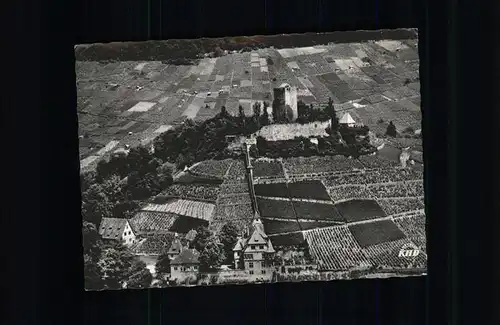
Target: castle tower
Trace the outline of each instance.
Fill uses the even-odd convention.
[[[283,83],[278,87],[274,89],[274,95],[273,108],[277,109],[281,112],[283,116],[287,116],[287,111],[290,110],[291,114],[291,120],[294,121],[298,118],[297,97],[297,91],[296,87],[291,87],[288,83]]]

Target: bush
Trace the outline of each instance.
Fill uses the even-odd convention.
[[[405,128],[403,132],[406,133],[412,133],[412,135],[415,131],[411,126],[406,128]]]
[[[197,284],[197,280],[196,276],[192,275],[188,276],[184,281],[184,284],[187,285],[195,285]]]
[[[214,51],[214,55],[215,57],[219,57],[224,55],[224,51],[218,46],[217,46]]]
[[[396,137],[397,135],[397,131],[395,126],[391,120],[389,124],[387,127],[386,131],[386,135],[392,137]]]

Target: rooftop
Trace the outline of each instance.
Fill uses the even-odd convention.
[[[113,218],[103,218],[100,225],[99,230],[99,234],[105,239],[120,239],[123,232],[127,223],[127,219]]]
[[[177,254],[181,252],[183,247],[179,239],[177,238],[173,240],[168,252],[168,254]]]
[[[185,249],[173,260],[172,260],[170,264],[172,265],[193,264],[198,264],[199,262],[199,253],[194,249]]]

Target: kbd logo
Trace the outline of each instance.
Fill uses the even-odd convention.
[[[413,258],[417,257],[420,253],[420,249],[415,245],[411,243],[406,243],[408,244],[403,245],[399,252],[398,257],[409,258]]]

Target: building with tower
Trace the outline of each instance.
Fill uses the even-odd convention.
[[[233,249],[235,269],[242,269],[247,270],[250,275],[264,275],[272,273],[272,262],[275,252],[271,241],[265,232],[263,224],[258,213],[256,213],[252,225],[252,231],[249,236],[239,237]]]
[[[250,158],[249,151],[250,146],[254,144],[254,140],[250,139],[245,142],[245,162],[247,173],[247,178],[251,199],[254,216],[251,229],[247,230],[244,236],[238,238],[233,250],[234,263],[235,269],[242,269],[247,271],[251,275],[268,275],[272,273],[272,262],[275,252],[271,240],[265,232],[264,226],[259,215],[253,181],[253,169]]]
[[[280,87],[274,88],[274,94],[273,109],[279,112],[280,117],[289,121],[295,121],[298,116],[297,95],[297,91],[296,87],[293,87],[286,83],[284,83],[279,86]]]

